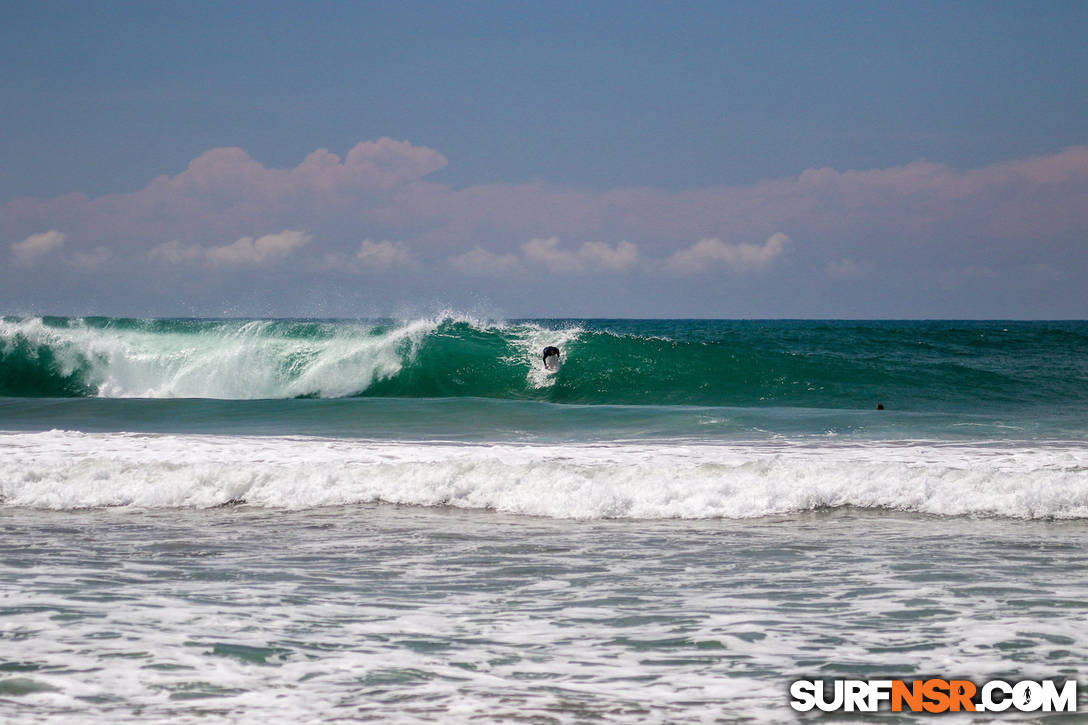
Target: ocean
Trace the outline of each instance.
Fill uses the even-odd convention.
[[[814,719],[790,708],[790,682],[800,679],[1080,680],[1080,712],[1088,702],[1088,322],[942,321],[495,320],[446,313],[413,320],[253,320],[0,317],[0,721],[16,723],[67,722],[789,722]],[[561,369],[544,371],[540,352],[550,344],[561,349]],[[942,722],[989,722],[994,715],[942,715]],[[882,712],[879,721],[906,722],[933,716]]]

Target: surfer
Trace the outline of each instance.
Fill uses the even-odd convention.
[[[546,346],[543,351],[543,362],[545,370],[558,370],[560,352],[558,348],[553,346]]]

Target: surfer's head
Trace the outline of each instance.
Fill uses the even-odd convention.
[[[552,370],[557,369],[559,361],[560,352],[558,348],[553,346],[548,346],[544,348],[542,357],[545,369]]]

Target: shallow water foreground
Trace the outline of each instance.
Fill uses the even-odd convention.
[[[636,722],[792,721],[787,684],[796,678],[953,676],[974,679],[1081,679],[1081,712],[1088,651],[1088,522],[955,518],[845,508],[750,520],[566,521],[458,509],[362,505],[290,512],[240,506],[206,510],[0,510],[0,719],[9,722],[246,722],[421,721]]]

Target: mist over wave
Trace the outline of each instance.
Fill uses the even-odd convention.
[[[935,410],[1028,405],[1078,407],[1088,402],[1088,325],[1081,323],[839,323],[692,321],[489,321],[448,313],[408,321],[144,320],[101,318],[5,318],[0,321],[0,397],[99,397],[258,399],[369,397],[470,397],[594,404],[789,406],[866,409],[881,401],[902,410]],[[540,351],[548,344],[562,348],[564,363],[558,374],[547,374],[540,364]]]

